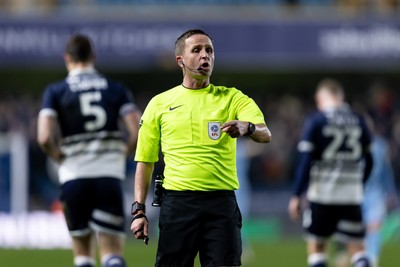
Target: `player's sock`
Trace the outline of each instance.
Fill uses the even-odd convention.
[[[308,256],[308,263],[309,267],[327,267],[327,257],[325,253],[315,253]]]
[[[126,267],[126,264],[124,259],[122,256],[113,254],[108,254],[104,256],[103,256],[101,260],[102,266],[105,267]]]
[[[371,264],[365,252],[363,251],[355,253],[352,257],[351,260],[351,261],[354,267],[371,267]]]
[[[95,259],[91,257],[87,256],[76,256],[74,259],[74,263],[75,267],[94,267],[95,265]]]

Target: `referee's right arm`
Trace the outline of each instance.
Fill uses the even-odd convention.
[[[135,177],[134,194],[134,201],[136,201],[139,203],[143,203],[143,205],[146,201],[147,194],[150,186],[152,174],[154,169],[154,163],[152,162],[137,162]]]
[[[141,205],[145,205],[146,201],[147,194],[150,186],[152,174],[154,169],[154,162],[138,162],[136,168],[135,178],[134,193],[134,203],[140,203]],[[142,239],[148,236],[148,223],[147,218],[144,216],[145,212],[145,209],[133,211],[133,209],[131,214],[135,216],[131,224],[131,230],[134,234],[135,238]]]

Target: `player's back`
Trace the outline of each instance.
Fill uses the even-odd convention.
[[[318,112],[311,116],[311,124],[313,124],[310,139],[314,146],[313,162],[310,172],[310,185],[308,191],[308,197],[311,201],[324,204],[360,204],[363,194],[363,182],[362,182],[364,171],[363,164],[364,152],[370,141],[369,134],[364,121],[362,117],[351,110],[348,105],[342,105],[341,107],[322,112]]]
[[[118,115],[121,103],[119,99],[121,96],[117,87],[109,80],[95,72],[85,72],[81,73],[71,74],[63,81],[53,85],[54,98],[57,103],[57,111],[63,137],[66,138],[78,134],[91,133],[103,131],[113,131],[117,130],[117,123]]]
[[[125,109],[133,109],[133,104],[128,97],[126,90],[120,85],[99,74],[92,68],[88,69],[70,72],[67,78],[63,81],[51,85],[47,88],[44,100],[44,107],[54,110],[57,114],[62,136],[62,149],[66,156],[60,167],[60,178],[62,182],[77,178],[86,178],[102,176],[124,178],[124,145],[118,125],[119,114],[123,113]]]

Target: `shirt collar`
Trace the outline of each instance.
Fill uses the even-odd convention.
[[[87,66],[89,67],[78,68],[72,69],[74,70],[69,71],[68,75],[71,76],[75,76],[81,74],[89,74],[96,73],[96,71],[94,67],[92,66]]]

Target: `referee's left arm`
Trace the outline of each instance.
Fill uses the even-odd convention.
[[[255,124],[255,132],[248,136],[249,138],[256,142],[263,143],[267,143],[271,142],[272,138],[272,136],[271,132],[265,123],[258,123],[260,124]]]
[[[261,123],[253,124],[251,122],[247,121],[234,120],[225,123],[221,126],[221,130],[229,135],[233,138],[236,138],[241,136],[245,136],[251,139],[256,142],[263,143],[268,143],[271,141],[272,137],[271,133],[269,129],[265,123]]]

